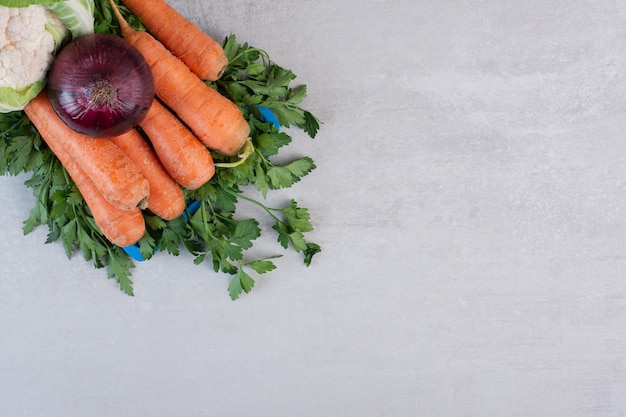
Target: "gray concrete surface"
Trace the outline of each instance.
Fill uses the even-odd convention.
[[[310,236],[325,249],[307,269],[291,254],[278,261],[279,269],[260,279],[252,293],[233,303],[227,298],[225,278],[193,264],[190,257],[160,256],[135,268],[135,298],[123,296],[112,281],[78,257],[68,261],[60,244],[45,245],[46,230],[39,229],[24,238],[20,227],[33,201],[21,178],[0,178],[0,271],[0,416],[139,416],[460,417],[625,417],[626,411],[626,3],[619,1],[498,1],[350,0],[213,2],[172,0],[173,4],[218,39],[234,33],[242,40],[264,49],[279,63],[292,69],[309,88],[306,106],[325,122],[314,142],[294,131],[293,154],[313,156],[319,169],[277,199],[293,197],[311,210],[316,229]]]

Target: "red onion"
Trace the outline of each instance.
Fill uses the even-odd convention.
[[[154,98],[155,91],[153,75],[148,64],[140,52],[121,38],[110,34],[89,34],[74,40],[60,51],[52,64],[48,78],[48,90],[52,106],[62,120],[72,129],[91,136],[108,137],[119,135],[138,125],[144,118]]]

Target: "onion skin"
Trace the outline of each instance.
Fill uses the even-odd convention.
[[[110,137],[122,134],[137,126],[145,117],[154,98],[155,92],[154,80],[150,67],[142,55],[136,49],[121,38],[110,34],[88,34],[73,41],[61,50],[53,62],[48,77],[48,92],[52,106],[60,118],[73,130],[94,137]]]

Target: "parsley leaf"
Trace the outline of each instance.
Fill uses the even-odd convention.
[[[274,257],[263,259],[248,262],[246,265],[252,268],[256,273],[263,274],[269,272],[276,269],[276,265],[269,259],[280,257],[275,255]]]
[[[107,273],[108,278],[115,278],[119,284],[122,291],[128,295],[133,296],[134,294],[133,285],[130,272],[134,265],[131,259],[127,256],[125,256],[125,252],[120,248],[116,246],[109,246],[107,249],[108,256]]]
[[[255,283],[251,276],[246,273],[243,269],[238,269],[237,271],[231,280],[228,289],[230,296],[232,300],[236,300],[242,292],[249,293],[253,287]]]
[[[281,213],[285,216],[285,220],[291,229],[302,233],[312,231],[313,227],[310,221],[310,215],[308,209],[299,207],[296,201],[292,199],[289,205],[281,210]]]

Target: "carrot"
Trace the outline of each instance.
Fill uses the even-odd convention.
[[[107,200],[103,196],[88,176],[73,159],[57,139],[53,138],[54,134],[42,128],[40,134],[51,150],[60,161],[76,185],[91,213],[96,224],[105,237],[112,243],[119,246],[128,246],[136,243],[145,233],[145,222],[140,209],[136,208],[132,210],[122,210],[114,206]],[[28,104],[25,109],[30,119],[40,121],[41,115],[38,100],[33,104]]]
[[[119,21],[123,38],[140,51],[150,66],[154,76],[157,95],[194,133],[207,147],[225,155],[235,155],[242,148],[250,133],[250,128],[237,106],[227,98],[208,86],[194,74],[190,70],[184,63],[173,55],[166,47],[147,32],[137,31],[132,28],[126,23],[112,0],[110,1]]]
[[[148,180],[150,187],[150,194],[147,201],[150,211],[165,220],[171,220],[182,214],[185,209],[185,200],[183,190],[172,178],[164,168],[154,151],[140,133],[135,128],[124,134],[110,138],[137,166],[142,173]]]
[[[146,116],[140,125],[148,137],[156,154],[170,176],[179,184],[188,189],[193,190],[198,188],[210,180],[215,172],[215,166],[210,152],[184,124],[172,113],[155,99]]]
[[[132,245],[141,239],[145,232],[145,224],[143,215],[140,209],[136,208],[132,210],[122,210],[112,205],[105,199],[82,169],[70,157],[63,148],[52,151],[62,163],[70,176],[74,182],[90,210],[93,218],[96,224],[107,240],[114,244],[122,247]]]
[[[149,194],[149,183],[129,157],[110,140],[101,138],[93,138],[79,133],[71,129],[57,116],[50,103],[45,89],[30,101],[25,111],[29,118],[48,143],[52,142],[65,149],[71,157],[93,182],[105,198],[113,205],[124,210],[131,210],[137,207],[145,208],[146,200]]]
[[[220,78],[227,66],[228,60],[221,45],[210,36],[168,4],[165,0],[123,0],[124,4],[136,15],[140,17],[146,28],[175,55],[180,58],[200,79],[214,81]]]

